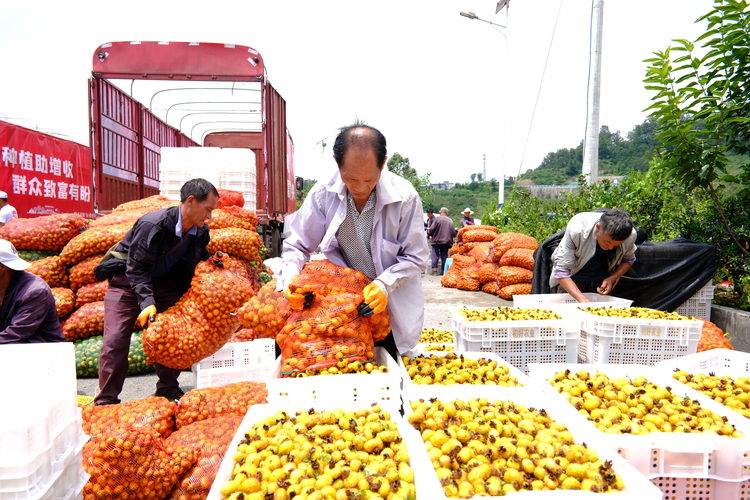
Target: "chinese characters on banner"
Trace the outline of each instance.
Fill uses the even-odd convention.
[[[9,195],[8,202],[17,209],[20,218],[62,213],[78,213],[87,218],[94,218],[92,186],[90,149],[86,146],[5,122],[0,120],[0,189]]]

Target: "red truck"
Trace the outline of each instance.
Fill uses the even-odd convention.
[[[93,54],[92,77],[89,81],[89,111],[94,212],[106,212],[124,202],[160,193],[160,171],[161,149],[167,147],[250,148],[255,154],[255,199],[253,205],[260,221],[258,228],[271,257],[280,254],[284,217],[296,209],[293,144],[286,126],[286,102],[269,82],[262,57],[258,51],[246,46],[212,43],[160,42],[114,42],[102,44]],[[140,102],[133,97],[138,92],[148,98]],[[212,169],[228,168],[220,164],[205,166]]]

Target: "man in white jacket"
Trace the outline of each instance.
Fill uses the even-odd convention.
[[[552,289],[559,285],[558,292],[562,293],[567,292],[579,302],[591,302],[583,293],[595,292],[605,295],[611,294],[618,281],[630,268],[636,259],[636,232],[629,213],[621,209],[611,209],[604,212],[586,212],[575,215],[567,224],[565,234],[551,257],[553,267],[549,282]]]
[[[410,182],[384,169],[386,158],[386,139],[377,129],[358,121],[341,129],[334,143],[333,154],[339,168],[329,179],[317,182],[307,196],[300,209],[284,222],[289,235],[284,240],[281,272],[277,284],[278,290],[285,289],[293,308],[302,304],[305,298],[288,292],[289,279],[298,274],[318,247],[328,261],[358,270],[373,281],[364,289],[365,314],[382,312],[387,307],[390,317],[392,331],[386,339],[374,345],[383,347],[395,358],[398,352],[406,352],[418,343],[424,321],[424,302],[420,275],[425,271],[429,256],[429,249],[424,233],[422,204],[418,194]]]

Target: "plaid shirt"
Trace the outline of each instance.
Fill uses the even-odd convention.
[[[363,273],[371,280],[375,279],[377,275],[373,261],[372,253],[370,244],[375,212],[375,205],[377,197],[376,190],[372,191],[361,213],[357,209],[350,193],[347,192],[347,215],[336,233],[336,237],[341,244],[342,253],[349,267]]]

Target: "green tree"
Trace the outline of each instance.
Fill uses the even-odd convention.
[[[747,83],[750,72],[750,14],[747,1],[715,0],[714,9],[699,19],[708,21],[708,30],[694,42],[683,39],[673,40],[676,45],[654,53],[655,57],[647,59],[646,88],[654,92],[653,103],[648,109],[658,125],[656,138],[665,146],[658,151],[662,168],[688,191],[699,190],[706,192],[714,204],[719,219],[739,251],[747,258],[748,251],[737,238],[724,210],[721,190],[728,184],[744,184],[740,196],[750,180],[750,164],[744,163],[740,176],[730,175],[728,168],[730,151],[742,154],[750,150],[747,139],[750,135],[750,118],[747,104],[750,94]],[[696,42],[707,51],[703,56],[696,55]]]

